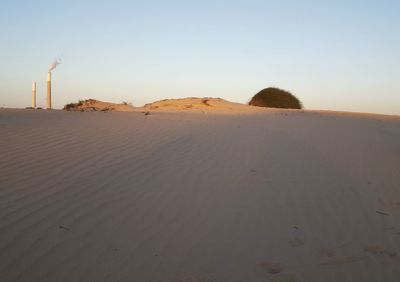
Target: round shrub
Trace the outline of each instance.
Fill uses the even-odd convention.
[[[261,90],[260,92],[253,96],[248,105],[263,107],[279,108],[298,109],[302,109],[302,103],[294,95],[287,91],[277,88],[272,87]]]

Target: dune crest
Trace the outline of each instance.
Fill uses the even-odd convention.
[[[251,106],[243,104],[231,102],[220,98],[201,97],[188,97],[190,98],[171,99],[167,99],[158,101],[151,103],[145,105],[144,108],[149,110],[166,111],[209,111],[232,112],[249,112],[260,111],[261,109]]]

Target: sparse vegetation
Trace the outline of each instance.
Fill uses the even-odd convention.
[[[63,110],[67,110],[68,111],[73,110],[77,107],[78,103],[68,103],[70,104],[66,104],[63,108]]]
[[[88,99],[86,100],[80,100],[76,103],[72,103],[66,104],[63,108],[63,110],[72,111],[82,111],[80,112],[89,111],[102,111],[104,112],[113,110],[113,107],[110,106],[105,103],[98,101],[94,99]]]
[[[129,111],[134,109],[134,106],[129,102],[124,102],[120,104],[113,103],[109,102],[105,102],[94,99],[87,99],[85,100],[80,100],[76,103],[72,103],[66,104],[63,108],[63,110],[70,111],[82,111],[82,110],[87,112],[92,111],[99,111],[106,112],[115,110],[119,109],[125,111]]]
[[[201,101],[204,105],[208,106],[212,106],[208,103],[209,99],[202,99],[202,101]]]
[[[303,108],[302,104],[299,99],[289,92],[288,91],[273,87],[264,89],[253,96],[248,105],[263,107],[280,108],[297,109],[301,109]]]

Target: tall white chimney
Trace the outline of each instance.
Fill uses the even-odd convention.
[[[46,109],[50,109],[52,108],[51,93],[51,73],[49,70],[47,77],[47,94],[46,105]]]
[[[32,87],[32,108],[36,108],[36,82],[33,82]]]

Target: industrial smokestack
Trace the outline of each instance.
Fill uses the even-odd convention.
[[[32,87],[32,108],[36,108],[36,82],[33,82]]]
[[[47,77],[47,94],[46,105],[46,109],[51,109],[52,105],[51,96],[51,73],[49,70]]]
[[[47,94],[46,105],[46,109],[51,109],[52,107],[51,87],[51,71],[55,69],[61,62],[61,60],[60,58],[56,58],[50,66],[49,65],[47,80]]]

